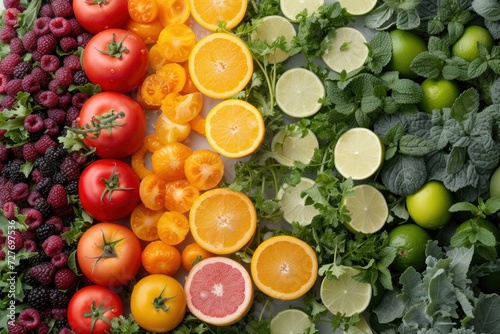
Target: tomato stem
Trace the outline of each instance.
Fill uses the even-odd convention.
[[[111,201],[111,198],[113,191],[118,190],[131,190],[134,188],[123,188],[119,187],[119,183],[120,173],[116,173],[116,163],[110,175],[109,179],[101,178],[101,181],[105,184],[105,188],[101,194],[100,198],[101,204],[103,201],[103,199],[106,194],[108,194],[108,201]]]
[[[129,50],[125,45],[124,47],[123,42],[128,35],[128,31],[120,41],[116,42],[116,34],[112,33],[112,40],[111,42],[107,44],[107,51],[96,49],[99,52],[103,54],[111,56],[116,58],[121,59],[123,53],[129,52]]]
[[[108,0],[87,0],[86,3],[90,5],[96,5],[96,4],[98,5],[100,9],[102,9],[101,5],[106,4],[110,1]]]
[[[170,309],[170,306],[168,306],[164,305],[165,302],[178,296],[174,295],[176,296],[166,297],[162,297],[162,295],[164,291],[166,286],[165,286],[160,293],[160,295],[154,298],[153,303],[152,303],[156,310],[160,310],[167,311]]]
[[[93,271],[100,260],[107,258],[116,258],[117,254],[115,250],[115,246],[120,242],[126,238],[124,238],[118,239],[114,241],[110,242],[107,241],[103,230],[101,230],[102,237],[103,243],[102,245],[97,245],[98,248],[102,249],[102,252],[103,251],[101,255],[96,257],[91,257],[91,259],[97,259],[94,264],[92,270]]]
[[[92,318],[90,328],[90,332],[93,332],[93,330],[97,321],[100,320],[104,321],[107,324],[111,326],[111,324],[110,320],[106,317],[103,315],[108,311],[113,309],[113,307],[108,307],[104,308],[104,301],[98,306],[97,307],[94,300],[93,300],[90,306],[90,311],[83,314],[84,319],[85,318]]]
[[[81,134],[85,137],[90,134],[92,135],[91,139],[95,139],[99,138],[102,130],[107,130],[110,135],[114,127],[124,126],[126,124],[116,122],[117,119],[125,117],[125,112],[121,111],[117,111],[112,109],[101,115],[97,116],[93,116],[91,119],[90,124],[86,123],[83,127],[77,128],[69,128],[69,130],[77,134]]]

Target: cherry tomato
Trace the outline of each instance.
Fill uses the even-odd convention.
[[[162,32],[163,26],[157,18],[151,22],[145,23],[137,22],[130,18],[125,25],[125,28],[135,33],[147,44],[153,44],[157,42],[159,34]]]
[[[83,132],[85,136],[84,143],[90,147],[95,147],[97,156],[101,158],[124,158],[129,156],[141,147],[146,131],[146,119],[143,111],[141,107],[138,103],[128,96],[120,93],[112,92],[101,92],[92,96],[82,105],[78,120],[79,132]]]
[[[192,267],[200,261],[207,258],[215,256],[216,255],[206,250],[199,245],[195,242],[187,245],[183,250],[181,254],[183,268],[187,271],[190,271]]]
[[[174,275],[181,266],[181,254],[177,248],[160,240],[158,240],[150,243],[145,247],[142,253],[142,264],[145,270],[150,274],[157,274]]]
[[[127,6],[128,0],[73,0],[73,8],[74,14],[79,23],[88,31],[94,34],[96,34],[106,29],[113,28],[122,28],[129,17]]]
[[[82,60],[84,70],[88,78],[93,84],[100,85],[103,91],[112,91],[124,93],[130,92],[139,86],[143,80],[146,74],[148,65],[148,53],[147,48],[143,40],[133,32],[121,29],[106,29],[93,36],[84,49]]]
[[[84,232],[80,238],[77,247],[76,255],[78,264],[83,274],[93,282],[99,285],[111,287],[116,287],[127,283],[135,277],[140,269],[142,248],[139,240],[132,230],[125,226],[117,223],[109,222],[102,222],[94,225]]]
[[[79,180],[79,197],[83,208],[89,215],[98,220],[105,220],[110,221],[122,219],[129,215],[140,201],[139,188],[140,190],[140,180],[130,166],[126,163],[120,160],[110,159],[101,159],[92,163],[85,168],[82,173]]]
[[[182,321],[184,317],[186,309],[186,300],[184,291],[182,286],[175,278],[161,274],[152,274],[141,279],[134,287],[131,296],[131,301],[130,303],[132,316],[140,326],[149,331],[160,333],[167,332],[177,327]]]
[[[118,294],[103,286],[94,285],[85,287],[77,291],[72,297],[68,305],[67,311],[68,317],[68,321],[73,332],[78,333],[83,333],[102,334],[110,332],[111,327],[109,323],[114,318],[124,314],[123,304]]]

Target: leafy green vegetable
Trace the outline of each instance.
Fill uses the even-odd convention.
[[[38,17],[38,13],[40,9],[42,4],[42,0],[33,0],[29,2],[29,3],[26,9],[18,15],[18,25],[17,32],[20,37],[24,36],[28,31],[32,30],[35,22]]]
[[[421,21],[419,13],[417,8],[421,0],[383,0],[373,11],[368,14],[365,20],[365,23],[368,28],[379,30],[387,30],[395,25],[398,29],[405,30],[410,30],[419,27]]]
[[[11,109],[7,109],[0,113],[0,130],[6,130],[2,143],[7,147],[12,147],[19,146],[27,142],[29,138],[29,134],[24,125],[24,119],[34,111],[41,108],[37,105],[33,105],[32,99],[28,93],[24,92],[21,92],[16,95],[17,102],[13,105]]]

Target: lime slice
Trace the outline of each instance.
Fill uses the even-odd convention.
[[[264,18],[259,22],[257,27],[251,35],[254,40],[266,41],[267,43],[271,44],[282,36],[284,37],[288,45],[288,47],[292,40],[296,36],[296,32],[291,22],[282,16],[272,15]],[[269,62],[273,63],[277,63],[285,61],[289,57],[288,53],[280,49],[276,49],[275,53],[269,55]]]
[[[384,147],[379,137],[372,131],[365,128],[357,127],[349,130],[340,136],[336,144],[334,151],[334,163],[337,170],[340,174],[346,178],[350,177],[354,180],[364,180],[372,176],[381,166],[384,159]]]
[[[354,326],[350,326],[348,329],[345,333],[348,334],[373,334],[372,330],[369,326],[364,316],[360,314],[360,318],[359,320]]]
[[[353,187],[354,192],[353,196],[348,196],[344,198],[343,203],[349,211],[351,216],[351,221],[345,225],[346,227],[353,232],[359,232],[369,234],[379,231],[385,224],[388,217],[388,206],[384,196],[379,190],[372,186],[367,184],[364,184]]]
[[[344,70],[348,73],[363,66],[368,57],[369,50],[366,44],[367,41],[361,32],[354,28],[348,27],[342,27],[335,30],[335,34],[331,37],[327,37],[328,48],[322,56],[322,58],[326,65],[335,72],[340,73]]]
[[[272,334],[302,334],[311,327],[312,323],[308,315],[304,312],[300,310],[296,309],[286,309],[276,314],[272,319],[270,323],[270,329]]]
[[[359,271],[351,267],[345,267],[345,272],[336,279],[330,279],[326,277],[323,280],[320,289],[320,296],[323,303],[332,314],[336,314],[339,313],[347,317],[363,312],[368,306],[371,300],[372,290],[370,283],[359,282],[351,276],[358,274]]]
[[[323,84],[317,75],[311,71],[303,68],[292,68],[281,75],[276,84],[276,102],[283,112],[289,116],[299,118],[311,116],[318,112],[322,105],[320,101],[325,95],[325,89]]]
[[[302,132],[298,133],[291,133],[288,131],[289,127],[288,127],[281,130],[272,138],[271,149],[274,154],[274,159],[279,163],[285,166],[292,167],[294,166],[294,162],[297,161],[307,165],[311,160],[314,154],[315,149],[319,147],[318,139],[312,131],[307,129],[304,136]]]
[[[281,11],[285,17],[292,21],[296,22],[296,16],[300,13],[305,9],[307,10],[307,15],[310,16],[322,5],[324,4],[324,0],[280,0],[280,7]]]
[[[306,199],[301,197],[301,193],[305,190],[311,188],[315,183],[314,181],[308,178],[302,177],[300,182],[294,186],[290,186],[286,184],[279,190],[277,197],[280,202],[280,206],[283,212],[283,216],[284,220],[291,224],[295,222],[303,226],[309,225],[314,217],[319,214],[319,210],[314,207],[315,206],[305,204]]]
[[[367,14],[376,6],[377,2],[377,0],[338,0],[338,1],[341,5],[341,6],[345,8],[347,12],[355,16],[358,16]]]

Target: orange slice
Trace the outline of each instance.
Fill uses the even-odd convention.
[[[208,141],[212,148],[224,157],[231,158],[240,158],[254,153],[261,145],[264,139],[265,131],[265,126],[263,118],[259,110],[249,103],[245,101],[236,99],[231,99],[220,102],[210,110],[205,119],[205,134]]]
[[[232,29],[241,22],[246,12],[248,0],[226,0],[222,1],[202,0],[189,0],[189,5],[193,19],[203,27],[211,31],[216,31],[220,23],[224,23],[227,29]]]
[[[189,219],[190,229],[194,239],[197,243],[205,249],[215,254],[228,254],[236,252],[246,245],[252,238],[256,230],[257,218],[255,207],[251,200],[243,193],[225,188],[215,188],[205,192],[194,201],[189,214]]]
[[[318,273],[318,263],[316,254],[312,248],[305,242],[295,237],[291,236],[282,235],[269,238],[260,244],[255,251],[252,257],[251,264],[251,274],[254,282],[259,290],[273,298],[284,300],[290,300],[298,298],[304,295],[315,283]]]
[[[242,40],[235,36],[227,33],[213,33],[204,37],[196,43],[189,56],[188,65],[189,73],[194,84],[202,93],[210,97],[218,99],[223,99],[228,98],[243,90],[251,79],[253,72],[253,63],[252,56],[248,48]]]

